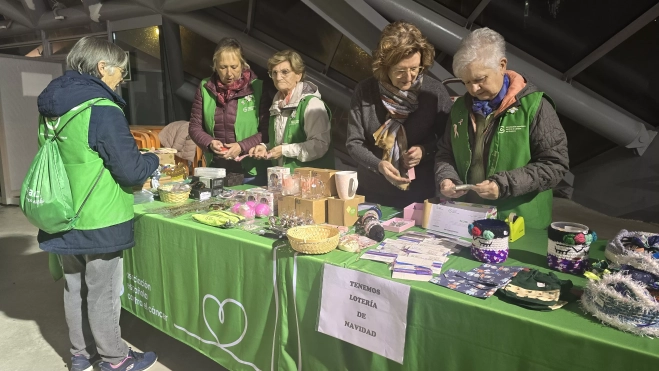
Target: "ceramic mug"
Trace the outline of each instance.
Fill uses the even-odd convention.
[[[358,185],[357,171],[340,171],[335,173],[335,181],[338,194],[339,198],[343,200],[348,200],[353,199],[357,191]]]

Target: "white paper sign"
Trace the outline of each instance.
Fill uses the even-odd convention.
[[[318,326],[318,331],[350,343],[402,364],[404,353],[408,302],[410,287],[406,285],[368,274],[327,264],[324,264],[321,304]]]
[[[471,241],[471,237],[468,232],[468,225],[475,221],[492,217],[496,217],[496,208],[492,206],[455,202],[444,204],[432,204],[427,229],[431,231],[445,236],[461,238]]]

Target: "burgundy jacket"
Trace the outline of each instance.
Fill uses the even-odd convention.
[[[219,140],[223,143],[235,143],[236,141],[234,128],[237,114],[238,99],[254,93],[251,84],[248,84],[234,95],[230,96],[226,105],[222,105],[217,99],[217,94],[216,81],[219,77],[215,72],[208,81],[205,86],[216,100],[217,107],[215,113],[214,138],[205,131],[203,121],[203,107],[201,91],[201,85],[197,90],[192,108],[189,126],[189,135],[194,142],[205,151],[210,152],[208,147],[213,139]],[[262,94],[259,110],[259,120],[258,133],[239,142],[238,141],[243,153],[247,153],[251,148],[261,143],[268,143],[269,108],[272,100],[268,101],[267,94]],[[251,80],[257,79],[256,75],[251,69]]]

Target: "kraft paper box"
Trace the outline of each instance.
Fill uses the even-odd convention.
[[[495,206],[452,201],[441,200],[437,197],[431,199],[425,200],[423,228],[441,235],[471,241],[472,238],[468,231],[468,225],[477,220],[486,219],[497,219],[497,210]]]
[[[154,153],[158,156],[160,165],[171,164],[175,164],[175,155],[171,153]]]
[[[353,226],[359,217],[358,214],[358,204],[365,202],[365,197],[360,195],[356,195],[352,200],[344,200],[337,198],[328,198],[328,224],[343,226]]]
[[[304,199],[293,196],[284,196],[279,199],[278,208],[278,215],[285,213],[290,213],[294,211],[298,215],[307,215],[311,214],[315,224],[322,224],[327,222],[327,198],[315,199]]]
[[[300,174],[300,176],[311,176],[314,170],[316,170],[315,168],[307,167],[299,167],[294,170],[294,174]]]
[[[338,170],[328,169],[313,169],[312,174],[314,176],[318,176],[324,185],[324,191],[323,193],[325,197],[337,196],[338,194],[336,186],[335,178],[335,174]]]

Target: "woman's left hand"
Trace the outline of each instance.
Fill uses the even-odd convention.
[[[224,152],[221,153],[220,156],[228,160],[234,159],[240,155],[242,151],[241,147],[238,143],[234,143],[226,144],[225,142],[225,147],[229,149],[228,150]]]
[[[499,198],[499,188],[496,182],[490,180],[486,180],[486,181],[476,184],[471,190],[476,192],[480,197],[484,199],[495,200]]]
[[[419,146],[413,146],[406,151],[403,155],[403,166],[409,169],[419,164],[423,156],[423,148]]]
[[[273,148],[269,151],[270,157],[270,159],[277,159],[281,157],[282,157],[282,146],[280,145]]]

